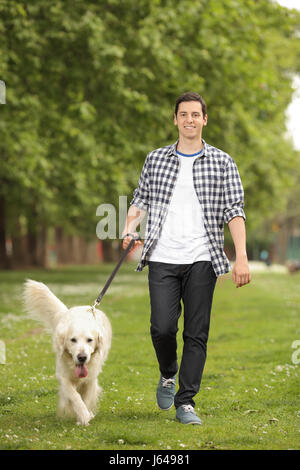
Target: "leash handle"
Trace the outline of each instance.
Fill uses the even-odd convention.
[[[123,237],[123,240],[126,236],[131,235],[132,239],[127,247],[113,271],[99,295],[95,301],[93,307],[92,305],[92,310],[93,314],[94,312],[95,307],[99,305],[106,291],[111,283],[117,272],[122,263],[130,251],[135,242],[136,241],[140,240],[140,239],[139,235],[136,235],[129,233]]]

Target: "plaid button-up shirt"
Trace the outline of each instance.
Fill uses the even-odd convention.
[[[206,232],[212,265],[216,275],[219,276],[230,271],[231,266],[224,252],[224,222],[228,223],[233,217],[240,216],[245,219],[244,206],[244,193],[237,166],[230,155],[208,144],[202,139],[204,146],[202,155],[195,159],[193,166],[193,184],[204,215],[204,225]],[[141,271],[148,264],[150,251],[154,241],[159,238],[161,228],[165,220],[179,171],[180,163],[176,151],[177,143],[157,149],[147,155],[137,187],[133,194],[133,198],[130,204],[140,209],[147,211],[148,215],[143,249],[140,261],[135,271]]]

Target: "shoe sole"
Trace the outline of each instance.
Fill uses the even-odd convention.
[[[197,421],[185,423],[181,423],[183,422],[178,418],[175,419],[182,424],[189,425],[202,425],[202,421],[201,423]]]

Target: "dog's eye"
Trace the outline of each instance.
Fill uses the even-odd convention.
[[[77,339],[75,338],[71,338],[71,342],[76,343],[77,341]]]
[[[94,340],[92,338],[88,338],[87,341],[88,342],[92,342]]]

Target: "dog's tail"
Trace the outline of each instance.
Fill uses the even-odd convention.
[[[68,310],[66,306],[57,298],[45,284],[33,280],[27,279],[25,285],[23,299],[25,308],[29,316],[35,320],[42,322],[50,331],[54,330],[62,315],[62,314]]]

